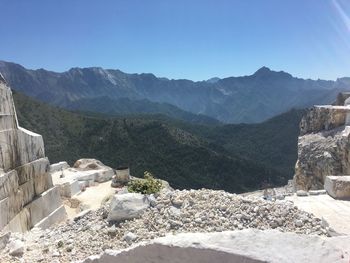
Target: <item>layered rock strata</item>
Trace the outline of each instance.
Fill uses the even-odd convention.
[[[65,211],[62,205],[58,189],[53,186],[51,176],[49,176],[49,161],[45,156],[44,145],[42,136],[19,127],[11,91],[0,74],[0,229],[23,232],[35,226],[45,226],[65,218]]]
[[[338,103],[344,103],[344,105],[336,105],[316,106],[309,110],[300,122],[300,136],[298,140],[298,159],[296,164],[294,180],[297,190],[323,189],[326,176],[338,176],[350,174],[350,105],[346,93],[338,96]]]

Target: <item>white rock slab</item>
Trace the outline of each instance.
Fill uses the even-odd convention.
[[[60,194],[59,189],[58,187],[54,187],[43,193],[40,197],[36,199],[28,205],[28,209],[30,210],[31,218],[31,227],[32,227],[42,220],[44,218],[48,216],[55,210],[60,207],[62,203]]]
[[[55,186],[59,187],[61,196],[64,197],[70,198],[75,195],[79,193],[81,191],[81,187],[78,180],[76,178],[72,176],[68,176],[62,177],[63,173],[63,171],[56,171],[51,174],[53,183]]]
[[[45,217],[40,221],[36,224],[35,223],[34,228],[37,228],[46,229],[57,223],[63,222],[67,217],[67,213],[64,206],[62,205],[56,209],[51,213]]]
[[[210,263],[214,262],[218,263],[235,262],[256,263],[265,262],[278,263],[282,262],[287,263],[348,263],[350,259],[350,237],[346,237],[322,238],[318,236],[312,236],[300,235],[293,233],[284,233],[274,230],[263,231],[254,229],[248,229],[240,231],[231,231],[216,233],[186,233],[175,235],[171,235],[157,239],[152,242],[146,243],[141,243],[128,249],[119,251],[107,250],[101,255],[97,256],[92,256],[82,261],[84,263],[122,263],[126,262],[131,263],[183,263],[187,262],[196,263]]]
[[[324,187],[328,194],[334,198],[336,199],[349,200],[350,200],[350,176],[327,176],[325,180],[325,182]]]

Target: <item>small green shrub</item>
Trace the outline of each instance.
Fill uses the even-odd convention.
[[[150,172],[146,171],[144,173],[144,179],[138,179],[130,181],[128,185],[128,191],[131,192],[146,194],[151,194],[156,193],[160,191],[162,187],[162,183],[160,179],[155,179],[153,175]]]

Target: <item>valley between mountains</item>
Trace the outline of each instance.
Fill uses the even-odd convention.
[[[221,189],[231,192],[242,192],[261,188],[263,184],[276,186],[285,184],[294,175],[294,165],[297,157],[296,146],[302,110],[292,110],[260,124],[241,124],[237,125],[209,124],[196,124],[170,118],[163,115],[129,115],[117,117],[113,117],[97,114],[77,113],[58,108],[32,99],[15,91],[14,96],[19,120],[23,127],[43,135],[46,147],[46,153],[52,163],[66,159],[71,165],[78,159],[83,157],[100,159],[106,164],[115,168],[122,165],[129,165],[134,176],[142,177],[144,171],[151,171],[156,177],[166,180],[174,187],[182,189],[201,188]]]

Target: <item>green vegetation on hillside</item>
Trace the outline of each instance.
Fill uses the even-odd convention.
[[[198,114],[194,114],[183,110],[170,104],[153,102],[145,99],[141,100],[132,100],[128,98],[113,99],[113,98],[104,96],[100,97],[86,99],[83,99],[69,103],[65,108],[71,110],[94,113],[100,113],[111,116],[138,114],[161,114],[173,118],[193,123],[200,124],[205,124],[218,125],[221,123],[219,121],[213,118],[204,115]]]
[[[274,119],[265,123],[253,125],[235,125],[211,126],[197,125],[172,119],[162,116],[146,116],[138,115],[110,118],[99,116],[90,116],[74,113],[53,107],[33,100],[16,92],[14,96],[20,125],[43,135],[45,142],[46,153],[52,163],[65,160],[71,164],[79,158],[95,158],[114,168],[123,165],[129,165],[133,176],[142,177],[144,171],[151,171],[158,178],[166,180],[175,188],[208,188],[221,189],[233,192],[239,192],[257,189],[265,182],[275,185],[279,185],[284,183],[293,175],[289,172],[294,164],[296,157],[297,124],[301,113],[296,111],[289,112],[289,121],[283,117]]]
[[[291,177],[294,173],[294,167],[297,157],[297,141],[299,133],[299,123],[305,111],[294,109],[290,111],[272,118],[267,121],[260,124],[252,124],[224,125],[206,129],[197,129],[192,131],[201,136],[206,138],[208,141],[224,147],[228,152],[237,154],[251,160],[262,163],[277,170],[281,173]]]

